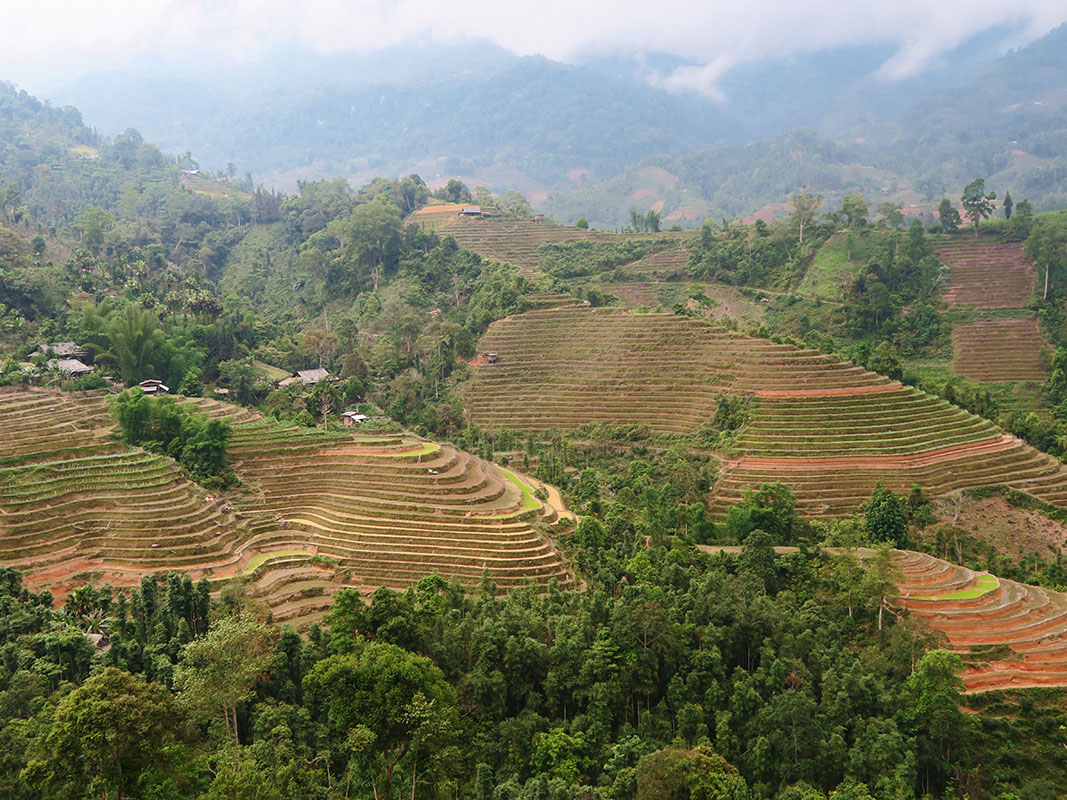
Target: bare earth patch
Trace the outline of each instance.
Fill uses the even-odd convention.
[[[1010,506],[1003,497],[992,497],[968,502],[957,520],[956,524],[996,546],[999,551],[1014,558],[1020,558],[1027,554],[1036,553],[1043,557],[1054,557],[1058,553],[1067,550],[1067,526],[1050,519],[1039,512]],[[951,522],[950,518],[944,517],[943,521]]]

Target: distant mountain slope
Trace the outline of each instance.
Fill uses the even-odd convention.
[[[854,129],[849,137],[861,143],[856,152],[866,162],[914,179],[932,199],[943,188],[952,193],[976,176],[984,176],[992,189],[1010,188],[1015,198],[1027,197],[1040,209],[1062,208],[1067,201],[1067,25],[1063,25],[1024,49],[1007,54],[952,91],[941,91],[918,98],[902,110],[892,123]]]
[[[442,169],[451,174],[478,172],[502,164],[549,185],[565,181],[574,169],[606,177],[651,154],[678,155],[717,140],[741,141],[742,125],[709,100],[667,93],[639,80],[608,76],[590,68],[564,65],[541,58],[512,58],[505,64],[467,71],[439,70],[429,58],[419,80],[364,82],[359,74],[329,73],[316,85],[280,86],[245,94],[244,89],[154,77],[151,89],[145,82],[121,78],[109,84],[86,86],[88,117],[103,106],[144,105],[125,109],[128,122],[166,149],[190,150],[207,165],[217,169],[230,161],[258,175],[278,175],[298,168],[354,177],[408,172],[421,161],[442,161]]]
[[[797,191],[811,191],[823,195],[833,206],[846,194],[856,192],[872,197],[891,196],[907,201],[918,199],[910,182],[884,169],[873,168],[854,149],[808,131],[800,130],[783,133],[773,139],[737,146],[718,144],[675,158],[659,158],[615,178],[551,196],[544,205],[546,211],[565,221],[583,216],[598,225],[617,226],[627,223],[629,207],[644,211],[658,206],[665,221],[691,226],[705,219],[737,218],[752,214],[768,204],[780,204]]]
[[[0,80],[0,204],[10,221],[17,221],[23,207],[39,220],[53,226],[68,223],[88,206],[114,207],[118,202],[122,185],[155,183],[169,186],[178,182],[178,167],[154,146],[143,141],[139,135],[123,135],[107,140],[85,125],[78,109],[68,106],[58,109]]]
[[[1021,50],[993,59],[1011,29],[987,30],[904,81],[886,81],[878,73],[891,51],[883,47],[842,48],[736,68],[721,77],[722,101],[694,93],[672,93],[648,83],[650,71],[668,69],[627,61],[566,65],[538,57],[519,58],[485,45],[393,49],[377,58],[323,57],[292,49],[234,74],[172,78],[153,72],[95,76],[58,91],[57,100],[76,103],[90,122],[113,134],[132,126],[167,151],[192,153],[205,167],[221,171],[229,162],[270,186],[291,192],[300,178],[343,176],[358,185],[377,175],[421,174],[432,186],[454,177],[501,192],[517,187],[541,209],[568,223],[582,215],[602,226],[626,224],[629,208],[659,210],[666,221],[693,227],[705,218],[744,217],[803,189],[835,201],[849,191],[931,210],[944,194],[956,195],[977,175],[1001,195],[1006,188],[1043,210],[1067,206],[1067,27],[1060,27]]]

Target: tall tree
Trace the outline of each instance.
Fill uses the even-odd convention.
[[[700,798],[704,800],[733,800],[748,796],[748,787],[736,768],[708,746],[700,746],[692,750],[670,747],[644,756],[637,764],[636,773],[637,799],[642,800],[670,800],[686,798]]]
[[[41,753],[31,761],[23,772],[23,780],[59,788],[63,797],[115,797],[122,800],[141,782],[142,774],[151,766],[158,775],[169,756],[167,750],[176,739],[178,712],[169,690],[157,683],[148,684],[121,670],[109,667],[66,696],[57,706],[53,723],[44,739]]]
[[[849,229],[862,228],[867,224],[869,213],[869,207],[867,202],[863,196],[858,194],[851,194],[846,196],[842,199],[841,210],[846,218]]]
[[[180,696],[194,711],[210,716],[220,712],[227,732],[236,744],[240,745],[237,713],[239,704],[250,696],[257,680],[265,673],[273,656],[273,645],[277,632],[249,616],[242,615],[223,619],[213,625],[207,634],[185,645],[182,651],[181,661],[175,671],[175,682],[180,690]]]
[[[1025,252],[1034,263],[1044,268],[1045,272],[1043,299],[1047,301],[1050,287],[1050,275],[1055,271],[1059,277],[1067,268],[1067,229],[1053,217],[1042,217],[1034,224],[1024,246]]]
[[[320,710],[332,738],[351,753],[353,769],[358,780],[368,787],[375,798],[382,800],[393,797],[398,787],[406,783],[412,797],[416,796],[418,782],[445,759],[453,755],[458,733],[458,720],[455,694],[438,667],[427,658],[415,655],[395,645],[375,643],[369,646],[359,655],[332,656],[316,664],[304,679],[304,687],[312,706]]]
[[[934,750],[923,759],[924,787],[925,792],[937,793],[948,779],[950,764],[953,760],[959,761],[959,751],[967,746],[973,722],[959,709],[963,686],[959,676],[964,666],[959,655],[946,650],[933,650],[920,657],[915,671],[907,680],[903,691],[907,719],[921,735],[925,746]]]
[[[110,346],[109,350],[118,368],[121,377],[128,385],[152,377],[156,377],[156,357],[158,353],[160,341],[157,335],[160,325],[158,317],[151,311],[130,303],[121,310],[113,314],[107,321],[105,333]]]
[[[1006,191],[1004,199],[1002,202],[1005,218],[1010,220],[1014,204],[1011,196],[1010,191]]]
[[[368,276],[376,292],[383,270],[392,265],[399,254],[402,224],[400,213],[394,203],[383,196],[378,196],[371,201],[357,207],[349,219],[346,234],[347,240],[346,251],[356,270],[355,276],[357,285],[363,283]]]
[[[815,215],[822,202],[822,196],[809,193],[797,193],[792,196],[793,211],[790,218],[792,226],[798,230],[800,244],[803,244],[804,229],[814,223]]]
[[[972,223],[975,231],[975,238],[977,238],[979,230],[979,224],[982,220],[990,217],[995,208],[996,192],[986,193],[984,179],[977,178],[966,186],[961,198],[961,203],[964,208],[965,214]]]
[[[899,547],[905,546],[907,541],[907,518],[903,502],[887,488],[879,483],[865,507],[865,516],[868,532],[873,540],[891,542]]]
[[[896,229],[901,227],[904,222],[904,218],[901,206],[891,201],[884,201],[878,206],[879,218],[882,224],[886,227]]]
[[[93,254],[98,254],[103,246],[106,232],[114,226],[115,220],[111,214],[98,206],[91,206],[81,213],[76,220],[76,224],[81,233],[82,242]]]
[[[949,233],[954,232],[958,229],[961,223],[961,218],[959,212],[948,198],[943,198],[938,208],[938,214],[942,230]]]

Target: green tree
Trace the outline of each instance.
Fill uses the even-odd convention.
[[[706,745],[689,750],[675,747],[670,747],[641,757],[636,770],[637,800],[743,800],[749,796],[747,784],[736,768]]]
[[[272,659],[276,631],[246,615],[223,618],[215,623],[206,635],[194,640],[183,647],[180,661],[175,670],[175,682],[182,700],[193,712],[210,718],[220,713],[227,733],[239,746],[238,705],[250,697],[257,680],[264,675]]]
[[[845,196],[842,200],[841,211],[846,217],[848,227],[851,229],[860,229],[866,226],[869,214],[869,207],[867,202],[862,195],[856,194],[851,194]]]
[[[729,511],[726,522],[727,532],[731,538],[739,542],[743,541],[750,532],[759,529],[769,534],[773,539],[772,544],[784,544],[791,541],[800,521],[795,509],[796,501],[795,495],[788,485],[780,482],[762,484],[757,489],[747,489],[744,494],[742,500]]]
[[[1009,234],[1014,238],[1018,240],[1024,240],[1030,235],[1034,221],[1032,206],[1028,200],[1025,199],[1015,204],[1011,218],[1009,222],[1008,229]]]
[[[793,195],[791,200],[793,208],[790,218],[791,225],[798,231],[799,241],[802,245],[804,237],[804,229],[814,223],[816,213],[822,202],[822,196],[809,193],[798,193]]]
[[[81,233],[81,241],[93,254],[98,254],[103,246],[106,232],[115,225],[115,219],[111,214],[98,206],[91,206],[81,213],[76,220],[76,225]]]
[[[304,679],[304,688],[310,702],[325,722],[331,739],[351,753],[353,773],[359,782],[368,787],[376,798],[389,799],[404,783],[411,796],[415,796],[418,783],[454,754],[459,730],[455,694],[438,667],[425,657],[415,655],[395,645],[374,643],[366,647],[361,654],[331,656],[317,663]]]
[[[905,682],[902,708],[908,721],[921,734],[923,742],[929,749],[922,760],[924,791],[938,793],[947,781],[953,760],[958,762],[968,746],[973,722],[960,708],[963,685],[959,675],[963,668],[963,663],[959,655],[946,650],[931,650],[920,657],[915,671]]]
[[[899,570],[894,563],[892,549],[889,543],[878,544],[875,556],[866,562],[866,572],[863,578],[861,589],[863,595],[866,599],[865,607],[877,611],[878,631],[883,629],[884,611],[890,602],[897,594]]]
[[[146,683],[119,669],[109,667],[63,698],[56,708],[54,720],[45,737],[39,754],[31,760],[23,773],[24,781],[56,787],[66,797],[113,796],[122,800],[139,784],[145,789],[142,779],[148,770],[160,775],[173,753],[170,749],[180,728],[179,712],[169,691],[160,684]]]
[[[867,368],[874,372],[877,372],[898,381],[903,379],[903,370],[895,349],[888,341],[883,341],[875,348],[867,362]]]
[[[995,208],[996,192],[986,193],[984,179],[977,178],[965,187],[961,200],[965,215],[973,224],[975,232],[976,239],[979,231],[979,223],[984,219],[990,217]]]
[[[961,218],[959,212],[948,198],[943,198],[938,209],[938,214],[941,226],[944,231],[949,233],[957,231],[961,223]]]
[[[342,402],[341,392],[333,382],[328,380],[323,380],[315,384],[308,400],[308,405],[314,417],[321,420],[324,430],[328,430],[329,422],[331,414],[336,414],[341,410]]]
[[[894,229],[900,228],[904,222],[904,218],[900,204],[889,201],[884,201],[878,206],[879,219],[883,226]]]
[[[764,531],[757,529],[751,532],[744,540],[739,561],[740,571],[756,577],[762,584],[769,594],[774,592],[775,579],[776,575],[775,566],[775,556],[772,537]]]
[[[249,403],[254,399],[259,378],[257,371],[248,361],[241,359],[220,361],[218,365],[219,370],[220,382],[230,389],[232,398],[240,403]]]
[[[1014,203],[1011,196],[1010,191],[1006,191],[1002,205],[1004,212],[1005,219],[1011,220]]]
[[[870,538],[875,541],[888,541],[899,547],[905,547],[907,543],[907,515],[903,501],[880,483],[875,489],[864,508],[866,524]]]
[[[532,216],[533,212],[532,206],[524,195],[516,190],[509,190],[506,194],[498,199],[497,204],[506,215],[522,218],[528,218]]]
[[[471,202],[472,197],[470,189],[461,181],[457,179],[449,179],[446,185],[437,190],[433,195],[437,198],[452,203],[467,203]]]
[[[1067,228],[1054,217],[1047,216],[1038,219],[1025,242],[1024,248],[1029,258],[1036,264],[1044,268],[1045,274],[1043,299],[1047,301],[1051,282],[1050,275],[1055,272],[1059,279],[1067,268]]]
[[[589,227],[589,223],[585,217],[579,217],[575,223],[575,227],[586,231]]]
[[[160,325],[158,316],[151,311],[130,303],[120,310],[111,313],[104,321],[102,333],[107,343],[107,350],[97,355],[98,363],[110,362],[116,366],[122,380],[130,385],[157,376],[157,359],[159,355],[161,340],[159,333]]]
[[[349,219],[346,229],[346,255],[355,268],[356,286],[362,284],[369,278],[376,292],[383,272],[394,265],[400,250],[402,222],[399,209],[382,195],[373,200],[356,208]]]

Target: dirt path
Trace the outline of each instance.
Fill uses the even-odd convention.
[[[553,508],[559,517],[567,517],[577,524],[579,520],[578,516],[573,512],[567,509],[560,493],[556,487],[533,478],[508,467],[508,471],[510,472],[533,489],[544,488],[547,494],[547,499],[544,503]]]

